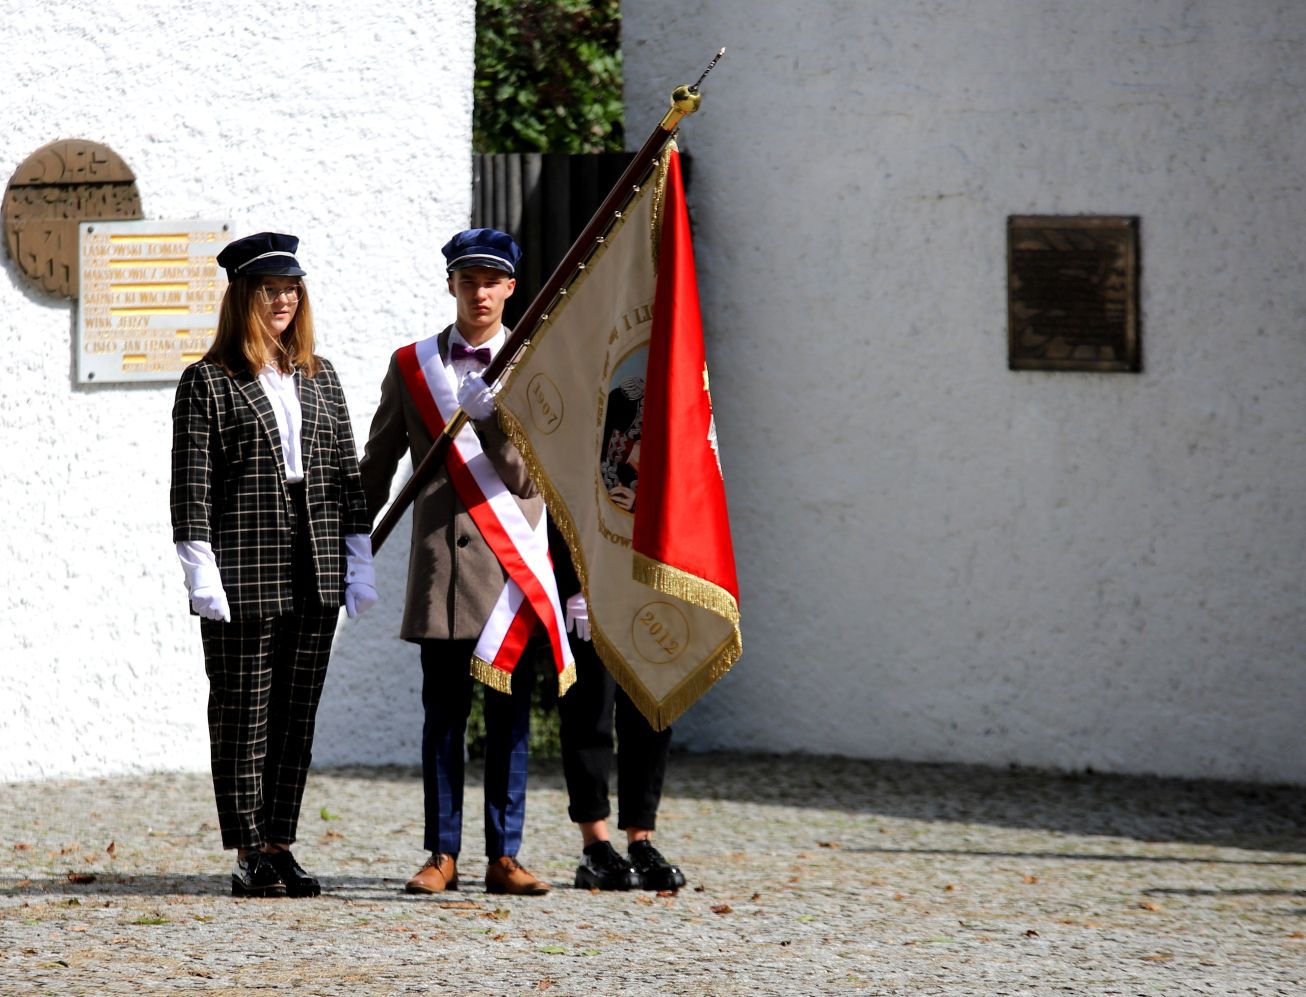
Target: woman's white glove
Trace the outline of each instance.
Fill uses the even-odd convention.
[[[565,619],[567,630],[574,631],[579,639],[590,641],[591,637],[587,604],[583,593],[576,593],[567,599],[565,605]]]
[[[461,385],[458,395],[458,404],[472,420],[479,421],[489,418],[495,411],[495,395],[484,379],[481,374],[472,374]]]
[[[344,536],[346,551],[346,586],[344,596],[345,608],[349,618],[355,619],[380,599],[375,587],[375,576],[370,537],[359,533]]]
[[[379,600],[379,595],[373,586],[365,583],[349,583],[346,587],[344,596],[346,611],[349,618],[356,618]]]
[[[190,605],[198,615],[206,619],[227,622],[231,621],[230,609],[225,591],[221,585],[198,587],[190,593]]]
[[[185,541],[176,543],[176,551],[184,572],[192,609],[203,618],[231,622],[231,615],[229,605],[211,545],[206,541]]]

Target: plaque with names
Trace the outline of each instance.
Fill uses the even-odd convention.
[[[204,356],[216,331],[220,303],[227,281],[215,257],[230,240],[229,223],[209,221],[83,222],[79,228],[80,293],[77,312],[77,378],[79,383],[177,380],[183,368]]]
[[[1012,216],[1008,218],[1008,363],[1011,370],[1039,370],[1137,372],[1142,369],[1139,320],[1139,218],[1123,216]]]

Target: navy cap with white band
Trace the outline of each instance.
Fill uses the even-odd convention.
[[[450,273],[456,270],[471,267],[484,267],[501,270],[513,276],[522,254],[520,249],[511,236],[506,233],[490,228],[468,229],[457,234],[441,249],[446,259],[446,270]]]
[[[216,262],[226,270],[229,281],[242,276],[305,276],[305,272],[300,266],[294,255],[299,243],[298,238],[292,235],[269,232],[263,232],[232,241],[217,255]]]

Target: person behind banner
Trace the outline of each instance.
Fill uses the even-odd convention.
[[[566,593],[566,620],[576,665],[576,681],[566,696],[558,700],[563,768],[568,795],[568,815],[581,832],[582,856],[574,878],[575,888],[609,890],[677,890],[687,883],[683,872],[663,856],[652,843],[670,750],[672,729],[654,730],[600,660],[590,638],[588,609],[567,545],[550,520],[549,544],[560,593]],[[618,829],[626,831],[627,855],[621,855],[611,843],[607,822],[610,815],[609,782],[614,756],[614,711],[617,746]]]
[[[487,863],[484,886],[488,892],[539,896],[550,888],[517,862],[524,826],[532,668],[512,668],[520,654],[521,618],[533,629],[536,617],[504,614],[509,579],[498,544],[516,532],[542,531],[544,506],[521,457],[494,420],[494,403],[480,373],[508,339],[501,315],[513,290],[520,249],[509,235],[489,228],[459,232],[443,247],[449,292],[456,300],[456,321],[437,335],[397,351],[391,358],[360,467],[369,517],[374,518],[386,502],[398,464],[406,452],[418,466],[456,406],[464,409],[474,422],[457,435],[443,466],[424,484],[414,499],[408,581],[401,637],[420,646],[424,716],[422,739],[426,863],[405,885],[408,893],[429,894],[459,888],[457,864],[461,848],[466,727],[472,698],[473,673],[491,685],[485,690],[484,832]],[[493,522],[478,521],[493,505],[474,492],[479,487],[497,493]],[[482,654],[485,633],[501,624],[504,640]]]
[[[315,720],[342,600],[352,618],[375,602],[368,519],[345,397],[331,363],[314,353],[314,326],[294,236],[265,232],[232,241],[216,257],[229,276],[214,341],[206,356],[182,372],[174,403],[170,501],[174,543],[185,574],[192,612],[198,613],[209,691],[208,713],[213,781],[223,847],[238,851],[230,891],[237,896],[317,896],[321,883],[299,866],[292,853],[311,752]]]

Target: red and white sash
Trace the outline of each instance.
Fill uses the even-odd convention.
[[[458,496],[509,577],[478,639],[472,665],[474,676],[502,692],[510,691],[510,676],[537,622],[542,621],[548,634],[559,676],[574,675],[574,661],[566,636],[564,617],[548,551],[545,517],[533,528],[484,452],[471,425],[466,423],[452,440],[445,459],[450,479]],[[428,430],[437,438],[458,407],[456,374],[451,366],[446,367],[439,353],[438,335],[400,349],[396,355],[402,377]]]

